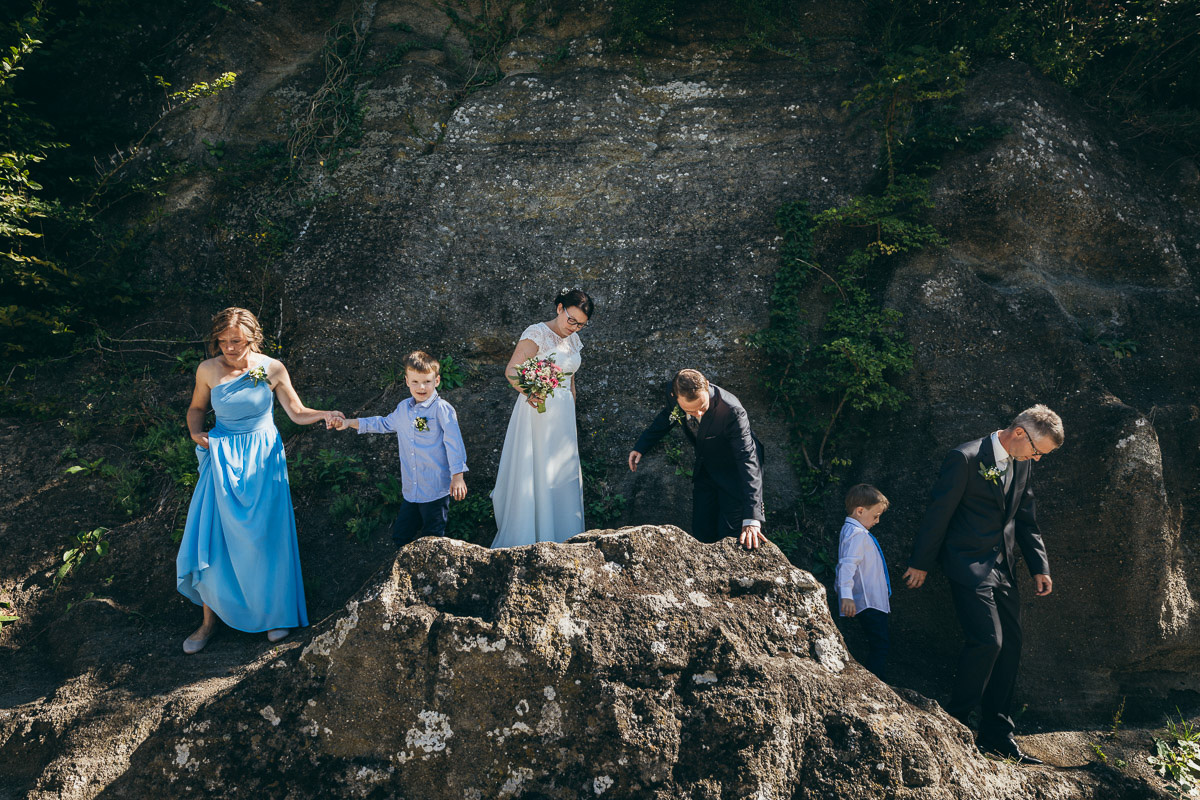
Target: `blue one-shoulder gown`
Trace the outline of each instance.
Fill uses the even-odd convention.
[[[209,449],[196,448],[200,469],[177,559],[177,589],[196,604],[206,603],[228,626],[248,633],[308,625],[298,551],[297,536],[283,444],[272,417],[273,395],[266,381],[255,381],[248,374],[212,388],[211,399],[217,425],[209,432]]]

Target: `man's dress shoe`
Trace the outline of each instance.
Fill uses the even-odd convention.
[[[998,739],[979,737],[976,743],[981,752],[1004,759],[1009,759],[1021,764],[1036,765],[1042,765],[1044,761],[1024,753],[1019,747],[1014,738],[1011,735],[1003,739]]]

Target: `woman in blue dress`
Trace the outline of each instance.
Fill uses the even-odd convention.
[[[261,353],[262,330],[254,314],[242,308],[228,308],[215,315],[209,341],[210,358],[198,366],[193,397],[187,413],[188,428],[197,446],[199,473],[177,559],[177,584],[179,591],[204,609],[202,626],[183,642],[184,653],[200,652],[214,633],[218,618],[230,627],[247,632],[265,632],[272,643],[285,637],[292,628],[308,625],[284,449],[271,412],[275,395],[293,423],[305,425],[325,421],[327,428],[340,413],[307,408],[297,396],[284,364]],[[216,425],[205,433],[204,424],[210,403],[215,413]]]

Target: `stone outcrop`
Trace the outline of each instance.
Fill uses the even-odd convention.
[[[378,393],[382,373],[412,346],[455,357],[468,380],[449,396],[463,421],[475,497],[489,490],[513,397],[499,375],[520,330],[549,314],[549,297],[568,284],[594,292],[599,309],[585,335],[578,421],[584,454],[628,501],[618,523],[690,524],[690,482],[657,450],[634,476],[622,465],[629,445],[657,409],[666,377],[682,365],[701,368],[741,397],[767,450],[766,500],[774,513],[799,499],[786,454],[787,428],[757,384],[760,362],[745,337],[765,326],[778,256],[774,212],[785,201],[831,207],[860,192],[877,170],[876,134],[841,107],[868,68],[851,5],[809,4],[813,36],[809,62],[707,45],[700,29],[639,58],[611,52],[603,2],[532,21],[503,50],[501,80],[468,88],[473,45],[436,2],[319,2],[237,5],[188,43],[169,76],[178,86],[234,69],[238,87],[167,123],[144,157],[194,162],[147,215],[160,225],[147,280],[192,291],[180,308],[148,310],[137,336],[175,338],[229,302],[261,309],[302,394],[362,414],[384,413],[403,396],[400,386]],[[198,661],[176,653],[196,614],[174,591],[171,504],[131,521],[107,509],[109,488],[63,477],[73,462],[110,458],[128,441],[75,434],[139,407],[187,408],[191,380],[148,355],[148,369],[110,419],[79,415],[77,429],[14,418],[0,433],[0,593],[21,619],[0,632],[0,795],[61,798],[217,792],[217,784],[382,798],[437,770],[484,794],[513,780],[533,797],[606,788],[609,797],[656,791],[698,797],[791,791],[797,797],[1091,797],[1086,776],[1067,779],[978,761],[962,731],[914,694],[893,695],[852,664],[834,670],[841,644],[809,581],[773,556],[753,559],[719,548],[680,554],[664,530],[490,556],[472,547],[421,544],[342,612],[343,602],[390,553],[355,544],[312,486],[296,490],[301,545],[314,619],[332,613],[302,654],[229,635]],[[917,352],[903,413],[868,419],[845,480],[876,482],[893,501],[877,531],[897,583],[937,465],[948,447],[997,428],[1024,405],[1045,401],[1065,416],[1069,444],[1034,470],[1056,589],[1049,599],[1026,599],[1026,648],[1017,701],[1043,723],[1106,722],[1123,697],[1150,724],[1198,699],[1200,425],[1194,353],[1200,348],[1200,194],[1188,159],[1143,160],[1086,109],[1018,64],[978,64],[961,106],[961,121],[1008,128],[979,152],[951,155],[934,181],[936,221],[950,245],[901,264],[880,287]],[[368,39],[355,89],[363,94],[362,140],[280,190],[262,172],[239,178],[262,144],[279,147],[323,78],[319,55],[331,23],[357,13]],[[937,574],[926,589],[893,597],[893,680],[942,698],[960,641],[948,595]],[[112,525],[113,555],[56,595],[50,583],[70,533]],[[289,443],[292,457],[332,446],[361,457],[377,478],[395,469],[391,442],[320,433]],[[265,229],[287,232],[286,243],[263,260],[253,237]],[[670,553],[699,572],[659,578]],[[70,363],[41,373],[42,386],[58,382]],[[842,513],[825,508],[830,542]],[[223,162],[203,142],[225,142]],[[607,598],[661,595],[675,602]],[[519,572],[537,567],[543,586]]]
[[[979,757],[966,729],[917,694],[898,695],[848,658],[820,584],[771,547],[749,554],[730,541],[704,546],[676,527],[644,527],[585,533],[563,545],[547,544],[497,551],[446,539],[423,539],[405,549],[339,613],[319,624],[301,646],[287,650],[180,722],[162,726],[135,754],[126,773],[100,796],[121,797],[456,798],[867,798],[1138,797],[1143,791],[1078,774],[1016,768]]]
[[[1200,254],[1200,224],[1195,193],[1164,175],[1149,174],[1063,92],[1040,82],[1020,65],[990,65],[969,87],[962,114],[965,124],[1002,124],[1009,132],[991,148],[949,160],[935,185],[940,224],[950,237],[948,248],[915,259],[895,272],[888,289],[889,303],[904,311],[904,329],[917,349],[916,369],[904,384],[914,399],[909,410],[877,432],[863,454],[861,478],[885,486],[894,503],[882,535],[890,562],[902,567],[939,461],[949,447],[999,428],[1026,405],[1044,401],[1064,417],[1067,446],[1034,467],[1034,486],[1056,589],[1050,597],[1036,600],[1024,574],[1026,638],[1018,698],[1034,716],[1061,722],[1107,717],[1128,697],[1128,709],[1155,709],[1171,697],[1187,705],[1200,695],[1195,663],[1200,662],[1200,562],[1195,551],[1200,427],[1194,354],[1200,346],[1200,303],[1195,276]],[[922,644],[896,653],[922,653],[910,662],[912,675],[922,674],[922,660],[952,665],[958,642],[937,628],[954,619],[947,592],[940,585],[921,596],[900,592],[894,607],[899,640]],[[947,678],[939,673],[931,683],[911,683],[936,696]],[[1123,342],[1133,345],[1132,356],[1118,357],[1112,349]]]

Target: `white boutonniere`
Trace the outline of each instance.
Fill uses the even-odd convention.
[[[269,376],[264,366],[260,365],[246,374],[253,382],[256,387],[260,382],[265,382],[269,383]]]
[[[979,474],[986,480],[996,485],[1000,485],[1003,480],[1006,470],[1001,470],[995,467],[986,467],[980,462],[979,469]]]
[[[427,417],[422,416],[414,419],[414,428],[419,432],[428,432],[430,429]]]
[[[677,404],[670,413],[669,418],[670,422],[683,425],[685,421],[685,414]]]

